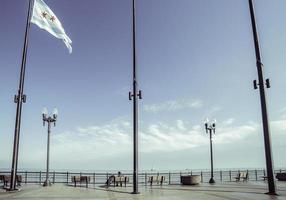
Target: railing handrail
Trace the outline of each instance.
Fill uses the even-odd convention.
[[[148,184],[148,177],[160,175],[165,177],[165,182],[169,184],[176,184],[180,182],[180,176],[189,174],[196,175],[201,175],[201,182],[207,182],[210,176],[210,171],[204,170],[184,170],[180,171],[157,172],[153,171],[151,172],[143,171],[138,173],[140,183]],[[71,176],[91,176],[91,184],[104,184],[109,176],[118,174],[115,172],[88,172],[50,171],[49,176],[53,183],[71,183]],[[217,181],[226,182],[235,181],[235,178],[239,172],[247,171],[249,175],[249,180],[254,181],[264,180],[260,177],[265,177],[266,173],[266,169],[249,169],[251,170],[243,169],[236,169],[232,170],[214,170],[214,176]],[[45,178],[45,172],[32,170],[33,171],[25,170],[21,170],[17,172],[18,175],[22,175],[22,183],[36,183],[40,184],[44,182]],[[131,184],[133,173],[125,172],[121,174],[124,176],[128,176]],[[10,175],[10,171],[6,170],[0,171],[0,175]],[[286,172],[286,169],[275,169],[275,173],[282,172]]]

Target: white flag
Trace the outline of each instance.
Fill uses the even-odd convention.
[[[47,31],[57,38],[62,39],[65,44],[67,47],[70,53],[72,52],[72,48],[71,43],[72,43],[71,39],[67,36],[63,27],[61,23],[52,11],[43,0],[35,0],[34,3],[33,11],[32,15],[31,22],[37,25],[42,29],[46,30]]]

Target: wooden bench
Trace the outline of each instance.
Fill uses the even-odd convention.
[[[248,180],[248,172],[239,172],[236,177],[235,176],[236,182],[237,182],[241,180],[246,181]]]
[[[280,181],[286,181],[286,173],[277,173],[276,178]]]
[[[129,177],[125,176],[111,176],[107,179],[106,184],[109,187],[113,182],[114,187],[117,186],[119,186],[119,184],[122,188],[123,183],[126,188],[126,185],[129,181]]]
[[[151,187],[155,181],[156,182],[158,186],[159,182],[161,186],[165,180],[165,177],[163,176],[150,176],[148,179],[148,181],[150,184]]]
[[[11,180],[11,176],[9,175],[0,175],[0,182],[1,180],[4,184],[4,187],[7,187],[8,185],[9,182],[10,184]],[[16,180],[17,186],[21,186],[22,180],[22,176],[20,175],[16,175]]]
[[[88,188],[88,184],[90,181],[90,177],[88,176],[72,176],[71,179],[72,183],[74,183],[75,188],[77,184],[78,183],[82,184],[80,183],[84,183],[86,184],[86,188]]]

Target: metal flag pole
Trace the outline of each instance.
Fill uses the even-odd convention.
[[[265,87],[264,83],[263,69],[263,65],[261,59],[259,43],[256,24],[255,17],[254,9],[252,0],[249,0],[249,6],[252,26],[253,32],[254,43],[256,56],[256,61],[258,76],[258,84],[256,80],[254,80],[254,88],[257,89],[259,84],[260,97],[262,114],[263,129],[264,135],[265,153],[267,170],[268,186],[269,192],[266,194],[276,195],[276,186],[274,178],[273,167],[272,155],[271,144],[270,131],[267,110],[266,93],[264,87]],[[266,87],[270,89],[269,79],[267,79],[266,82]]]
[[[133,1],[133,93],[129,92],[129,100],[132,100],[133,97],[133,190],[132,194],[139,194],[138,187],[138,98],[142,100],[142,93],[140,89],[138,93],[138,89],[137,77],[136,60],[136,7],[135,0],[131,0]]]
[[[18,93],[14,98],[14,102],[17,103],[16,115],[15,128],[14,136],[13,153],[12,161],[11,176],[11,181],[9,190],[16,190],[16,178],[17,174],[18,158],[19,146],[20,130],[21,120],[22,104],[26,102],[26,95],[22,92],[24,92],[24,81],[25,77],[26,61],[28,46],[29,34],[31,17],[32,13],[32,9],[34,2],[34,0],[29,0],[28,14],[26,24],[26,26],[24,44],[22,58],[21,68],[20,73],[20,77]]]

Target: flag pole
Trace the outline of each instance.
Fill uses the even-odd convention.
[[[31,17],[32,15],[32,10],[34,2],[34,0],[29,0],[28,14],[26,24],[25,34],[24,45],[23,50],[21,67],[20,72],[20,76],[18,93],[14,98],[14,102],[17,103],[16,115],[15,126],[14,136],[13,153],[12,161],[11,176],[11,181],[9,190],[14,191],[12,190],[17,190],[16,185],[17,170],[18,164],[19,141],[20,135],[21,116],[22,110],[22,106],[26,101],[26,96],[24,93],[24,83],[25,77],[26,61],[28,46],[29,34]]]
[[[274,172],[273,166],[272,153],[271,144],[270,131],[268,117],[267,109],[266,94],[264,87],[265,87],[264,81],[263,68],[260,51],[259,42],[257,30],[255,17],[254,8],[252,0],[249,0],[249,6],[252,26],[254,42],[256,57],[256,61],[258,76],[258,85],[256,80],[254,80],[254,88],[257,89],[259,84],[260,95],[261,107],[264,136],[265,152],[266,162],[267,172],[268,186],[269,192],[266,194],[275,195],[276,195],[276,187],[273,170]],[[266,81],[266,87],[268,88],[270,87],[269,80],[268,78]]]
[[[142,100],[142,95],[141,90],[138,91],[137,73],[136,46],[136,4],[135,0],[131,0],[133,1],[132,5],[133,13],[132,11],[133,29],[132,33],[133,35],[133,42],[132,40],[133,46],[133,93],[129,92],[129,100],[132,100],[133,97],[133,190],[132,194],[139,194],[138,187],[138,98]]]

